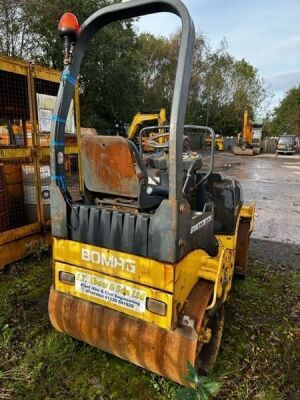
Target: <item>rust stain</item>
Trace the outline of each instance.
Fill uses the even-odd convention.
[[[137,198],[139,194],[139,179],[137,175],[134,158],[126,139],[121,137],[97,136],[85,136],[82,140],[82,150],[84,173],[85,181],[88,189],[97,192],[125,196],[133,198]]]

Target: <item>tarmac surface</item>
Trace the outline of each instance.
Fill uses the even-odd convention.
[[[255,203],[256,207],[254,231],[252,235],[250,256],[258,259],[272,262],[281,260],[285,263],[300,265],[300,155],[286,155],[264,154],[253,156],[238,156],[228,153],[217,153],[215,160],[215,172],[220,171],[224,177],[237,179],[242,185],[245,203]]]

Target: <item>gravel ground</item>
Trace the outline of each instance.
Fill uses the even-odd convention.
[[[250,252],[249,256],[251,260],[257,261],[261,263],[268,263],[273,264],[286,265],[296,269],[300,269],[300,245],[278,242],[268,240],[258,239],[250,239]]]
[[[229,153],[217,153],[215,160],[215,171],[220,172],[225,177],[237,179],[241,184],[243,189],[244,197],[246,203],[255,203],[256,209],[254,230],[252,237],[256,239],[262,239],[265,241],[271,241],[291,244],[300,245],[300,236],[299,232],[300,222],[300,155],[298,154],[291,156],[287,155],[277,156],[274,154],[262,154],[258,156],[235,156]],[[289,257],[290,248],[293,254],[299,252],[294,250],[294,247],[284,246],[282,252]],[[279,255],[279,261],[281,256],[280,246],[275,245],[271,248]]]

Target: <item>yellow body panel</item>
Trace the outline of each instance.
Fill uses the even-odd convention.
[[[119,310],[127,314],[156,324],[168,330],[176,325],[179,312],[187,299],[191,291],[200,278],[214,282],[214,290],[212,299],[207,309],[213,308],[217,303],[226,301],[231,288],[234,271],[238,229],[240,217],[251,220],[250,229],[253,229],[254,206],[243,206],[240,213],[235,233],[231,235],[216,235],[219,242],[219,250],[216,257],[211,257],[203,250],[197,249],[189,253],[182,259],[176,263],[170,264],[135,255],[68,240],[54,238],[53,249],[53,255],[55,270],[55,288],[60,291]],[[77,292],[74,286],[59,282],[58,271],[70,272],[74,274],[85,273],[144,291],[147,296],[166,303],[168,311],[166,317],[162,317],[147,311],[142,314],[106,301]]]
[[[174,266],[171,264],[167,264],[143,257],[114,250],[107,249],[74,241],[54,238],[53,249],[53,256],[54,260],[63,262],[106,274],[142,284],[146,286],[153,287],[168,292],[173,292],[174,286],[174,278],[173,280]]]
[[[60,291],[122,311],[130,315],[135,316],[148,322],[152,322],[164,328],[169,329],[176,324],[178,313],[173,311],[181,309],[191,290],[200,277],[214,282],[220,267],[219,258],[214,259],[201,249],[195,250],[175,264],[168,264],[134,255],[67,240],[54,238],[53,247],[53,254],[55,274],[55,288]],[[168,312],[167,319],[148,312],[143,315],[121,307],[117,307],[111,302],[98,301],[81,293],[76,293],[73,286],[59,282],[58,271],[66,271],[74,274],[81,271],[125,284],[147,291],[148,296],[167,303]]]
[[[153,323],[165,329],[170,330],[171,326],[172,310],[172,295],[168,293],[117,278],[93,271],[88,271],[85,269],[58,262],[55,262],[54,266],[55,272],[55,289],[82,299],[106,306],[112,309],[119,311],[148,322]],[[148,311],[146,308],[146,302],[147,298],[155,299],[165,303],[167,307],[166,317]],[[59,280],[59,272],[62,271],[71,273],[76,276],[76,284],[74,285],[63,283]],[[133,301],[137,304],[136,309],[128,308],[133,305]],[[86,287],[85,292],[80,289],[83,284]],[[129,305],[129,306],[119,305],[120,301]]]
[[[180,261],[177,264],[175,268],[175,283],[174,304],[175,310],[180,310],[187,298],[190,292],[199,279],[200,277],[207,280],[214,282],[217,274],[219,262],[218,258],[212,258],[204,250],[198,249],[200,250],[195,250],[190,253]]]
[[[157,322],[157,315],[154,322],[152,313],[147,313],[143,315],[116,307],[111,303],[95,301],[149,322],[153,322],[166,329],[170,329],[170,323],[173,327],[177,324],[178,311],[180,311],[192,289],[200,278],[215,282],[214,297],[214,302],[222,295],[223,291],[224,272],[223,263],[225,249],[221,250],[217,257],[211,257],[204,251],[200,249],[193,251],[177,263],[173,264],[166,264],[154,260],[117,251],[110,250],[77,242],[54,238],[53,249],[54,253],[56,282],[55,286],[57,290],[95,302],[93,298],[74,292],[74,287],[60,282],[58,278],[58,271],[65,271],[73,273],[81,271],[108,279],[119,281],[149,291],[149,297],[166,302],[170,313],[167,320]],[[232,252],[226,271],[226,275],[232,275],[234,266],[234,252]],[[167,296],[168,302],[162,299],[162,294]],[[114,260],[117,260],[117,266],[115,266]]]
[[[166,329],[176,325],[178,314],[195,284],[200,278],[215,282],[214,301],[222,295],[222,286],[224,274],[223,265],[223,256],[225,249],[222,249],[216,257],[209,256],[205,251],[198,249],[191,252],[176,264],[168,264],[134,255],[67,240],[54,238],[53,249],[53,254],[55,273],[55,288],[60,291],[99,303],[93,299],[82,294],[74,292],[74,287],[60,282],[58,278],[58,271],[64,271],[74,273],[81,271],[108,279],[116,280],[149,291],[151,297],[166,302],[160,298],[164,294],[168,300],[168,320],[164,320],[164,324],[153,321],[152,316],[155,314],[149,313],[142,315],[121,307],[121,311],[149,322],[153,322]],[[226,274],[233,275],[234,261],[234,251],[229,261],[230,267]],[[100,301],[100,303],[120,311],[120,307],[116,308],[114,304]]]
[[[236,234],[234,235],[216,235],[217,240],[218,239],[219,245],[219,249],[221,252],[221,250],[226,248],[232,250],[236,249],[235,248],[236,242]]]

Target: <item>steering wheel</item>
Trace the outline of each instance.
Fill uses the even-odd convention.
[[[159,133],[152,136],[148,139],[147,144],[152,147],[158,149],[164,149],[169,147],[169,141],[166,141],[162,143],[158,143],[157,140],[160,138],[169,137],[169,132],[165,133]]]

